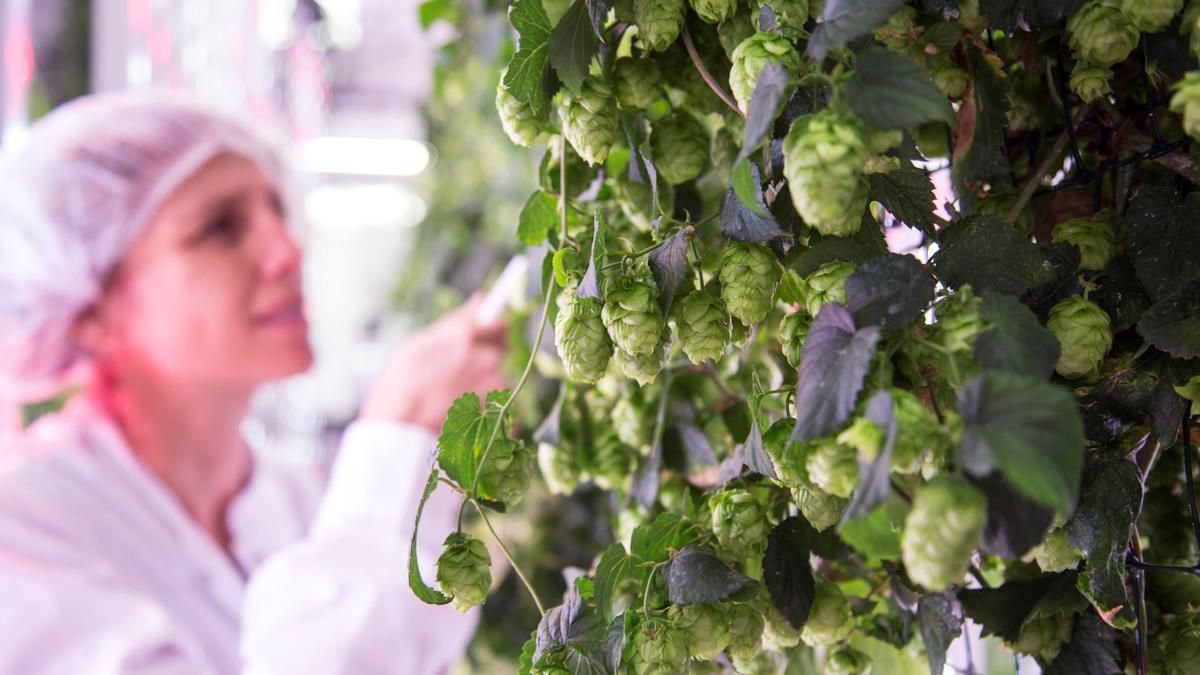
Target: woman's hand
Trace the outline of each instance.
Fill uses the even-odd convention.
[[[477,392],[482,400],[487,391],[508,387],[508,383],[499,370],[506,348],[507,325],[503,320],[484,327],[476,326],[475,315],[482,298],[477,294],[461,307],[448,313],[401,344],[392,355],[389,364],[375,384],[360,412],[360,418],[405,422],[423,426],[435,433],[440,433],[448,408],[455,398],[468,391]]]

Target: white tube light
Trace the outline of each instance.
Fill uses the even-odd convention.
[[[429,147],[421,142],[408,139],[349,137],[318,137],[305,142],[302,149],[302,161],[309,170],[317,173],[383,176],[414,176],[423,172],[429,165],[432,157]]]

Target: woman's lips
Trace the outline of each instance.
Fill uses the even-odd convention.
[[[302,301],[297,300],[278,307],[271,311],[256,316],[255,321],[258,325],[269,328],[289,329],[306,328],[307,322],[304,313]]]

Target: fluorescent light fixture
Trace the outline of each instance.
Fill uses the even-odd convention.
[[[305,213],[311,223],[317,226],[337,228],[358,227],[408,227],[416,225],[424,219],[428,209],[424,200],[417,194],[399,185],[387,183],[364,183],[364,184],[340,186],[336,185],[321,186],[310,189],[305,197]]]
[[[414,176],[420,174],[429,166],[431,159],[430,149],[425,143],[408,139],[349,137],[318,137],[305,142],[302,149],[302,161],[309,170],[319,173],[385,176]]]

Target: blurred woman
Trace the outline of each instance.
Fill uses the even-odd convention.
[[[7,395],[44,395],[77,381],[84,387],[61,412],[40,419],[0,454],[0,674],[208,673],[439,673],[459,662],[478,616],[420,604],[407,588],[406,563],[415,508],[447,406],[462,391],[499,388],[503,327],[476,328],[470,302],[402,345],[343,439],[327,484],[247,443],[239,428],[258,385],[307,370],[312,361],[301,292],[300,253],[288,230],[281,164],[268,145],[240,125],[188,102],[155,94],[96,95],[65,105],[34,126],[28,142],[0,164],[0,390]],[[418,547],[427,579],[458,504],[440,489],[428,506]]]

